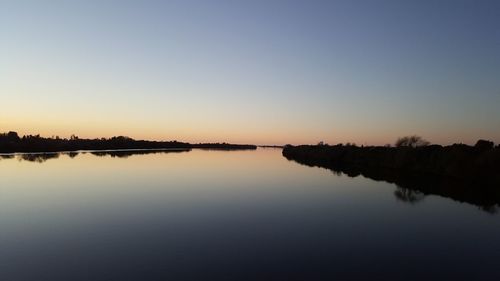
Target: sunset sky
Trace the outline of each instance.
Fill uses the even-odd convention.
[[[481,138],[500,142],[500,1],[446,0],[418,1],[355,1],[118,1],[7,1],[0,1],[0,132],[12,130],[25,134],[59,135],[67,138],[72,134],[90,138],[123,135],[143,139],[267,144],[355,142],[359,144],[392,144],[399,135],[418,134],[432,142],[445,144],[457,142],[472,143]]]

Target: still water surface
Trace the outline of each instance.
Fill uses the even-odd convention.
[[[0,280],[294,280],[479,280],[500,280],[500,215],[488,213],[475,206],[440,197],[409,193],[400,189],[395,185],[359,177],[351,178],[324,169],[307,167],[282,158],[280,149],[259,149],[255,151],[218,151],[194,150],[186,152],[143,154],[124,157],[86,153],[75,155],[61,155],[52,159],[29,157],[0,158]]]

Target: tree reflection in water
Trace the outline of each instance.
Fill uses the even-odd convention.
[[[30,162],[43,163],[48,160],[53,159],[57,159],[62,155],[66,155],[73,159],[80,154],[86,154],[87,151],[77,152],[79,151],[73,151],[69,152],[29,153],[1,154],[0,155],[0,160],[5,159],[16,159],[19,161],[26,161]],[[190,151],[192,149],[157,149],[153,150],[119,150],[97,151],[88,151],[92,155],[100,157],[110,157],[127,158],[134,155],[140,155],[162,153],[177,153]]]
[[[425,194],[422,193],[416,190],[411,189],[398,186],[394,192],[395,197],[399,200],[407,203],[414,204],[415,204],[421,201],[425,198]]]
[[[355,177],[362,176],[377,181],[383,181],[394,184],[398,187],[393,193],[397,200],[410,204],[416,204],[422,201],[427,195],[436,195],[452,199],[456,201],[469,203],[479,207],[482,210],[489,213],[497,213],[500,202],[500,188],[482,183],[480,178],[474,182],[470,182],[451,178],[432,175],[412,174],[399,172],[392,170],[367,167],[362,168],[354,166],[336,165],[333,163],[327,164],[318,164],[309,159],[294,159],[287,157],[287,159],[309,167],[319,167],[327,169],[331,171],[336,175],[344,174],[350,177]]]

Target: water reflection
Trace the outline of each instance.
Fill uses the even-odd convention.
[[[156,149],[154,150],[116,150],[94,151],[82,151],[60,152],[34,153],[26,153],[4,154],[0,154],[0,159],[16,159],[20,161],[26,161],[30,162],[43,163],[51,159],[57,159],[62,155],[66,155],[72,159],[76,157],[80,154],[84,154],[89,153],[92,155],[100,157],[108,157],[106,156],[121,158],[127,158],[134,155],[158,154],[163,153],[176,153],[187,152],[192,149]]]
[[[76,158],[74,157],[78,156],[79,152],[69,152],[67,155],[71,158]]]
[[[188,153],[159,153],[121,158],[112,153],[95,156],[91,152],[68,153],[59,154],[59,158],[38,164],[26,161],[2,160],[0,166],[0,280],[50,281],[83,280],[399,280],[499,280],[500,272],[496,263],[500,257],[500,220],[470,206],[434,196],[418,201],[425,194],[414,189],[399,189],[402,202],[416,202],[412,205],[394,200],[394,185],[359,177],[335,176],[326,170],[309,168],[289,162],[281,156],[280,150],[260,149],[253,151],[209,151],[194,149]],[[20,155],[9,155],[1,159],[17,159]]]
[[[127,158],[134,155],[158,154],[163,153],[178,153],[187,152],[191,150],[192,149],[162,149],[158,150],[123,150],[101,151],[94,151],[90,152],[92,155],[100,157],[105,157],[107,156],[121,158]]]
[[[407,203],[414,204],[415,204],[421,201],[425,198],[425,194],[422,193],[416,190],[405,188],[398,186],[396,190],[394,192],[395,197],[399,200]]]
[[[13,154],[0,154],[0,160],[5,159],[11,159],[15,158],[15,155]]]
[[[42,163],[46,161],[51,159],[55,159],[59,158],[60,154],[61,153],[43,153],[39,154],[19,154],[18,156],[18,160],[21,161],[26,161],[33,162]]]
[[[443,197],[450,198],[456,201],[472,204],[489,213],[497,213],[500,202],[500,190],[496,187],[484,184],[479,181],[473,182],[460,181],[450,178],[426,175],[419,175],[396,172],[387,169],[350,167],[334,165],[326,166],[319,166],[314,163],[293,159],[287,160],[311,167],[321,167],[331,170],[334,174],[339,175],[344,174],[350,177],[355,177],[362,176],[377,181],[382,181],[395,184],[398,188],[394,191],[394,195],[399,201],[411,204],[415,204],[423,200],[426,195],[438,195]]]
[[[362,169],[350,167],[329,166],[331,167],[322,167],[328,169],[338,176],[344,174],[353,178],[361,176],[377,181],[382,181],[395,184],[397,189],[392,193],[398,201],[410,204],[416,204],[420,202],[428,195],[437,195],[452,199],[461,202],[472,204],[489,213],[497,213],[500,202],[500,193],[497,188],[491,188],[485,187],[477,188],[481,183],[470,183],[447,178],[397,173],[386,170],[376,169]],[[76,158],[79,154],[90,154],[97,157],[126,158],[136,155],[179,153],[191,151],[191,149],[156,149],[152,150],[115,150],[93,151],[79,151],[52,153],[29,153],[7,154],[0,154],[0,160],[16,159],[19,161],[25,161],[39,163],[43,163],[52,159],[58,159],[61,155],[65,155],[72,159]],[[295,160],[290,160],[308,166],[316,166],[315,164],[307,163]]]

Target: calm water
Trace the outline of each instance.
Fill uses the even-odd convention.
[[[486,212],[475,206],[436,196],[409,194],[408,200],[402,200],[408,192],[388,183],[337,175],[326,169],[308,167],[286,160],[278,149],[259,149],[255,151],[216,151],[194,150],[187,152],[144,154],[126,157],[98,156],[88,153],[76,155],[63,155],[49,159],[33,156],[25,160],[0,158],[0,280],[259,280],[396,280],[400,279],[433,280],[500,280],[500,215]]]

